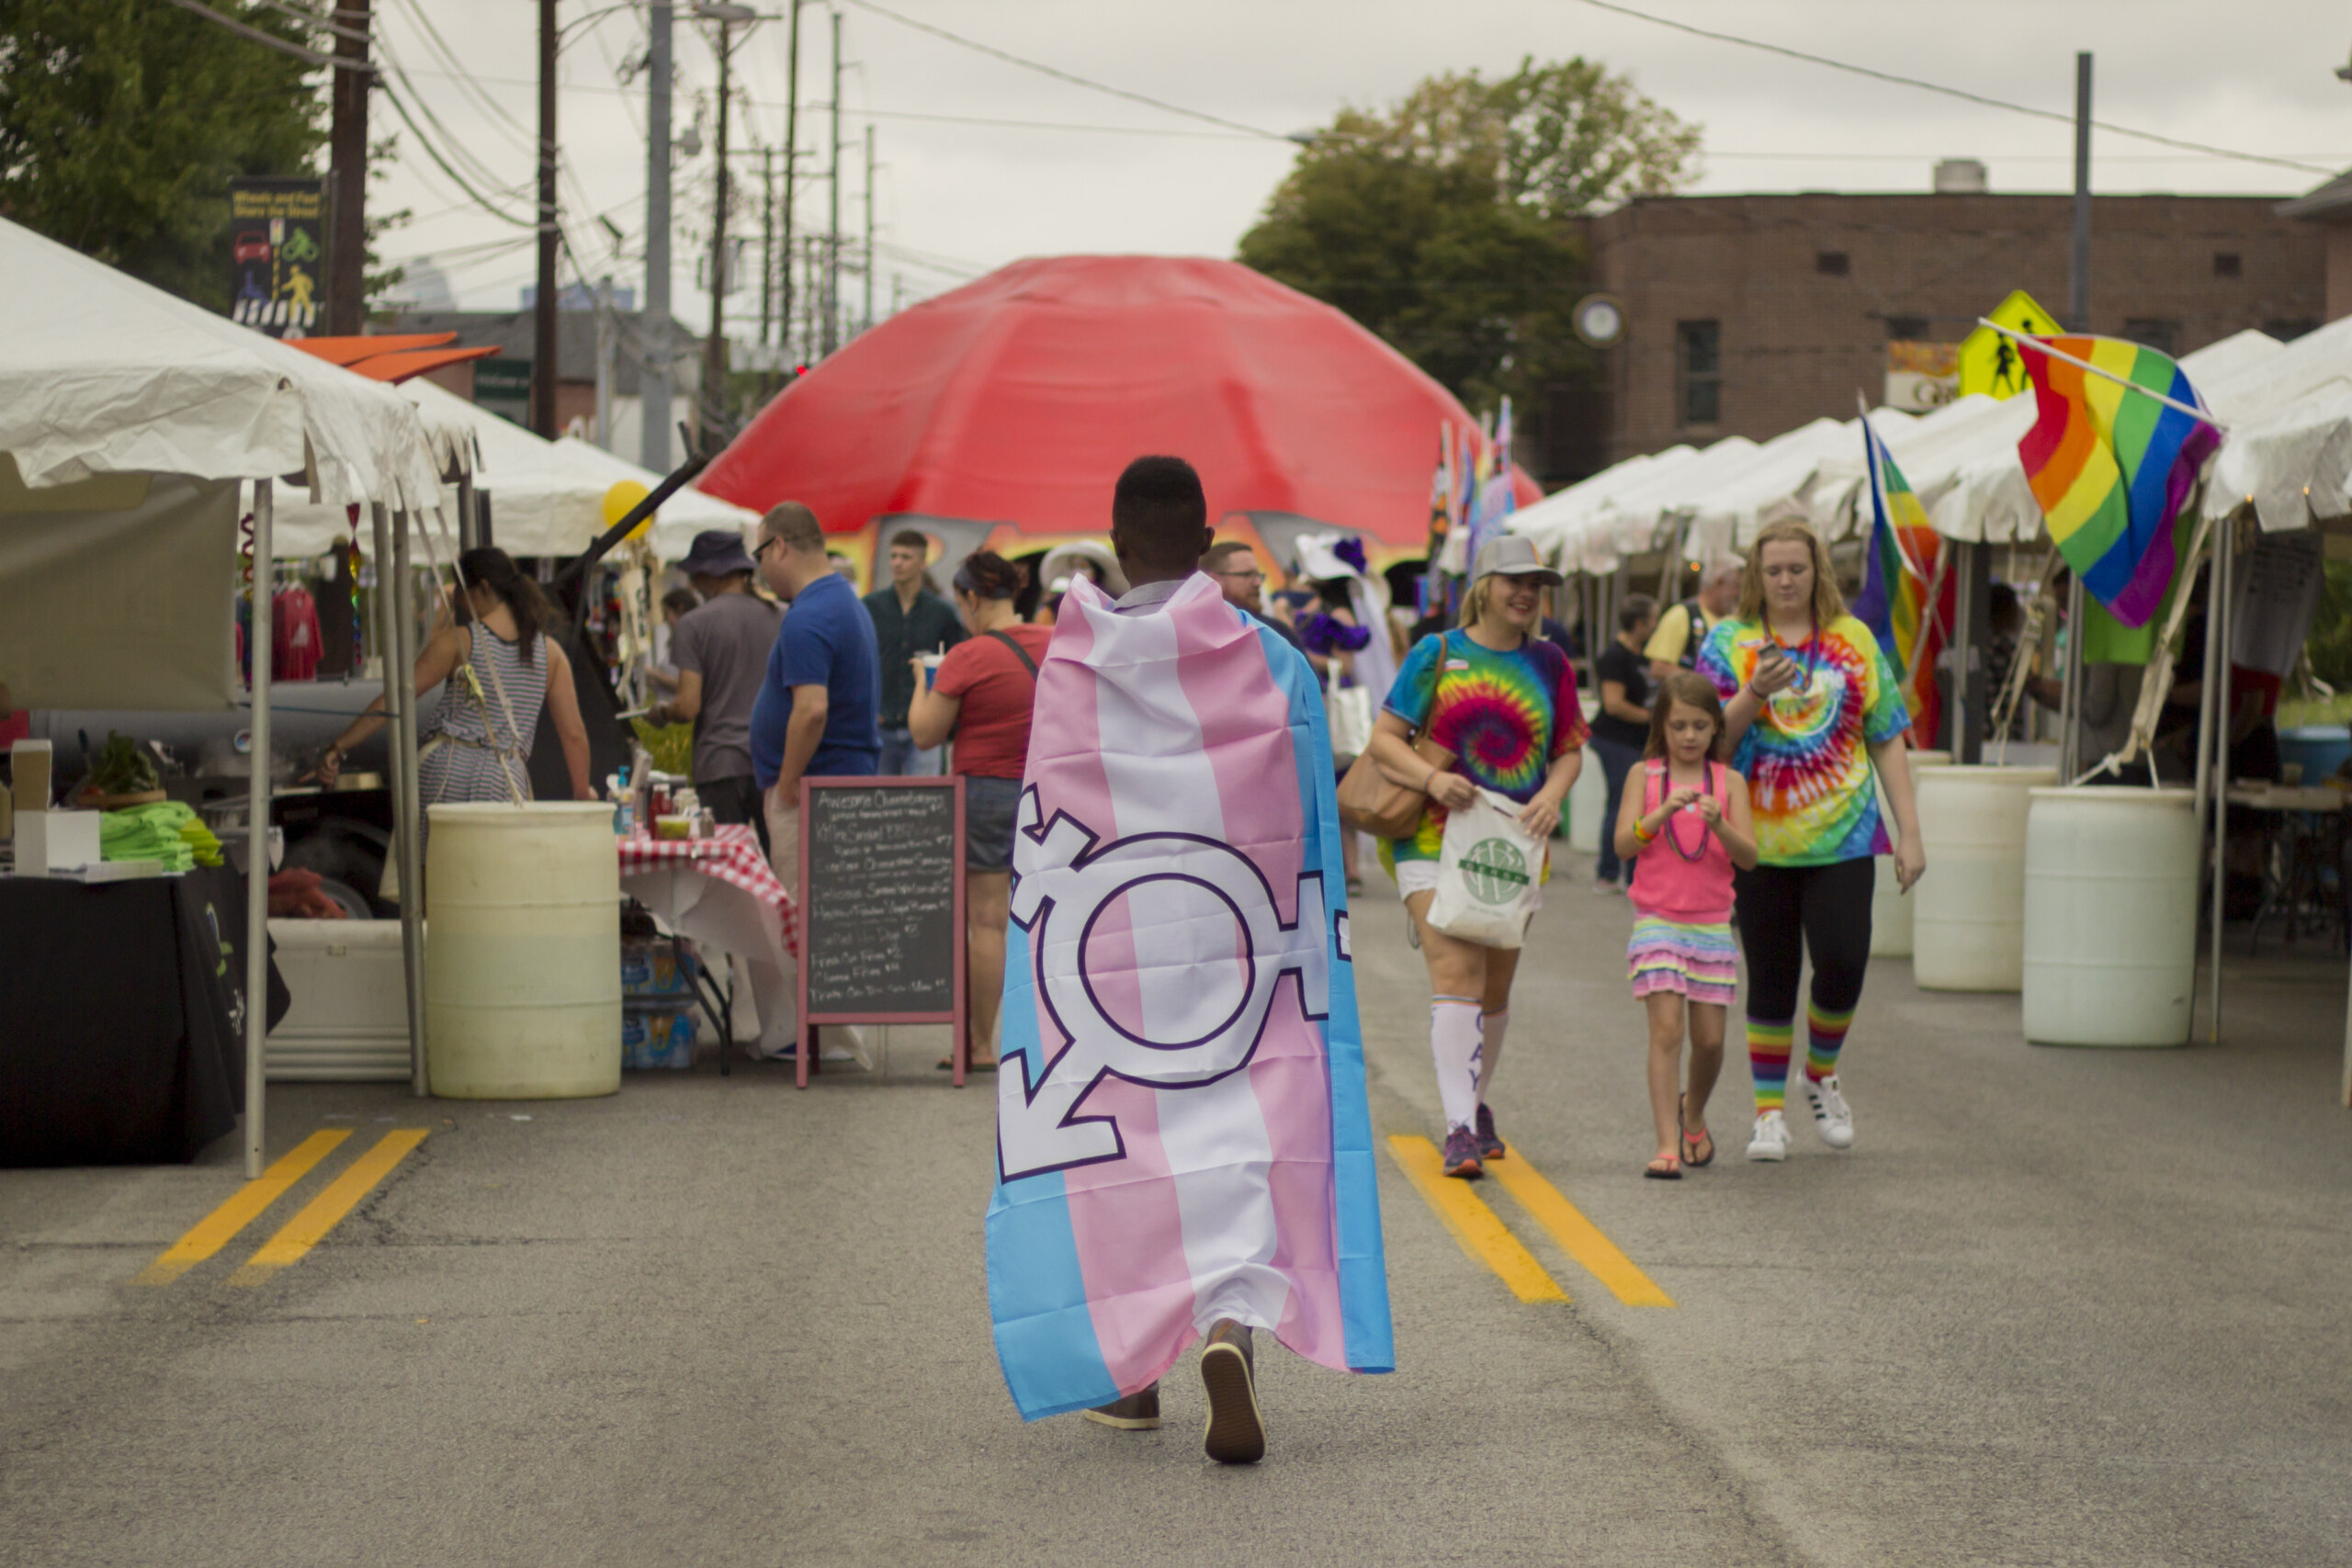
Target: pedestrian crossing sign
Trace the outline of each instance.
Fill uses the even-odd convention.
[[[1958,354],[1958,395],[1979,393],[2002,400],[2030,389],[2030,381],[2013,341],[1980,324],[1962,342]],[[2062,331],[2054,316],[2021,289],[2013,292],[1984,319],[2018,333],[2045,338]]]

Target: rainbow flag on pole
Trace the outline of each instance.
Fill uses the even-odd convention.
[[[2018,340],[2018,349],[2034,385],[2038,419],[2018,445],[2019,457],[2060,551],[2089,593],[2126,626],[2143,626],[2156,614],[2177,567],[2172,523],[2221,435],[2213,423],[2170,404],[2204,407],[2188,377],[2168,355],[2130,342],[2092,335]],[[2056,356],[2060,354],[2086,362],[2104,376]]]
[[[1852,606],[1854,615],[1868,626],[1904,679],[1902,695],[1922,745],[1932,746],[1939,732],[1940,705],[1933,672],[1950,626],[1955,587],[1943,569],[1942,542],[1882,438],[1863,418],[1872,520],[1865,558],[1863,589]]]

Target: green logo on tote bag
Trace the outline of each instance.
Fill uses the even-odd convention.
[[[1473,846],[1459,863],[1467,891],[1482,903],[1498,906],[1508,903],[1521,896],[1531,883],[1527,863],[1520,849],[1504,839],[1485,840]]]

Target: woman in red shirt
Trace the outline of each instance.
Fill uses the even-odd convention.
[[[990,551],[968,557],[954,575],[954,599],[971,637],[948,652],[926,685],[924,660],[914,659],[916,685],[908,725],[915,746],[931,749],[953,739],[953,773],[966,781],[967,878],[969,1066],[987,1071],[996,1066],[996,1028],[1003,987],[1012,842],[1036,686],[1036,670],[1053,633],[1050,626],[1021,624],[1014,604],[1022,581],[1017,568]]]

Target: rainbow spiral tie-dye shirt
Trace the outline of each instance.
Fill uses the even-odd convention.
[[[1806,676],[1798,686],[1774,694],[1740,740],[1733,765],[1747,777],[1760,863],[1786,866],[1821,865],[1887,852],[1892,848],[1880,816],[1869,748],[1897,739],[1910,726],[1896,673],[1866,625],[1852,616],[1841,616],[1800,646],[1781,645]],[[1777,640],[1766,626],[1726,618],[1716,626],[1701,652],[1699,667],[1728,704],[1749,681],[1760,658]]]
[[[1523,804],[1542,789],[1555,759],[1583,745],[1588,732],[1572,665],[1557,645],[1532,636],[1509,652],[1486,649],[1462,631],[1425,637],[1409,652],[1392,684],[1384,706],[1456,759],[1453,768],[1481,786]],[[1414,835],[1390,844],[1394,860],[1438,860],[1442,852],[1445,811],[1432,801]]]

